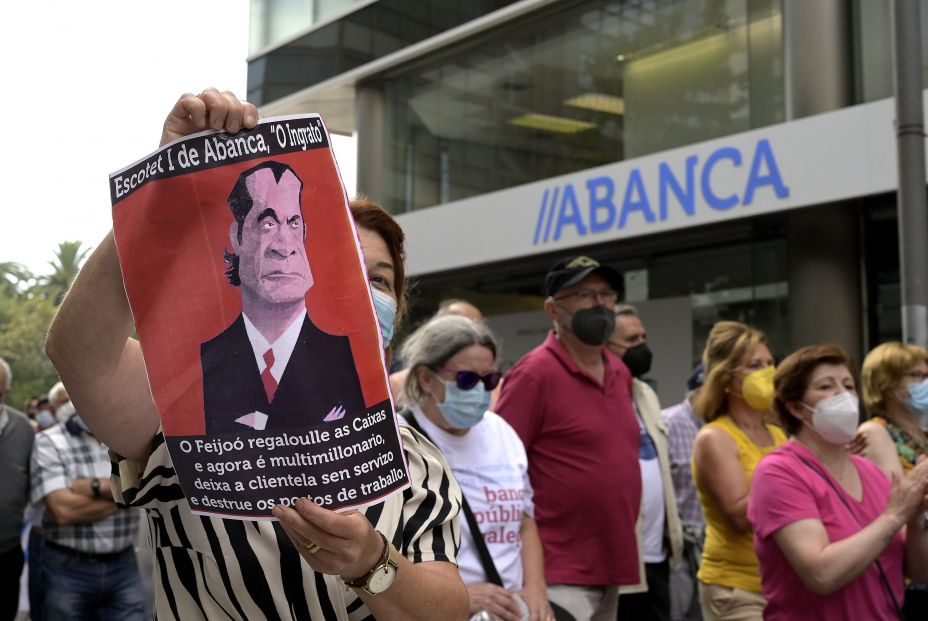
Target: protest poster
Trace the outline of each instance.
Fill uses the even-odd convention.
[[[205,132],[180,139],[110,176],[115,239],[123,278],[143,353],[153,398],[180,484],[193,512],[245,519],[268,519],[275,504],[290,504],[305,496],[334,511],[370,504],[408,486],[408,473],[383,361],[381,339],[358,238],[324,123],[317,114],[264,119],[255,129],[234,134]]]

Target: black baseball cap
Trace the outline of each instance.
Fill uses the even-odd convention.
[[[544,286],[544,295],[553,296],[557,291],[575,285],[593,273],[601,275],[618,294],[618,298],[622,300],[624,293],[624,280],[622,274],[609,266],[603,265],[594,259],[587,256],[580,255],[568,257],[558,261],[550,268],[545,277]]]

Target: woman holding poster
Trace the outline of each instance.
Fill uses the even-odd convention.
[[[401,355],[409,369],[404,388],[410,407],[407,415],[411,425],[420,430],[439,447],[449,463],[464,492],[461,545],[457,562],[469,594],[471,614],[488,611],[493,618],[505,621],[554,619],[547,598],[542,546],[533,515],[532,488],[529,481],[527,457],[523,444],[511,426],[495,413],[487,411],[492,393],[502,377],[496,366],[499,348],[497,338],[483,325],[461,316],[443,316],[431,320],[409,337],[402,347]]]
[[[405,425],[400,429],[411,486],[361,511],[337,513],[304,498],[288,505],[276,504],[272,520],[229,519],[214,515],[195,515],[179,481],[162,432],[139,343],[129,337],[134,326],[112,233],[95,251],[76,280],[51,329],[46,349],[88,424],[111,449],[114,462],[113,495],[121,505],[146,508],[155,558],[155,613],[159,619],[329,619],[350,620],[465,619],[467,614],[466,593],[454,563],[460,491],[440,453]],[[351,207],[372,291],[373,304],[386,342],[404,303],[403,233],[394,220],[375,204],[356,200]],[[165,122],[162,144],[208,128],[234,133],[257,125],[257,109],[228,93],[209,88],[198,96],[182,95]]]

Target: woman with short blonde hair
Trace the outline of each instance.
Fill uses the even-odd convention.
[[[899,478],[912,471],[921,456],[928,456],[928,431],[922,427],[920,418],[928,415],[928,351],[917,345],[889,341],[874,348],[865,358],[861,375],[862,400],[871,418],[860,426],[859,431],[863,440],[861,454],[878,466],[891,478]],[[905,613],[908,618],[928,618],[928,582],[908,585],[905,596]]]
[[[882,468],[889,476],[900,475],[909,472],[914,466],[920,454],[928,454],[928,438],[924,429],[920,425],[919,417],[928,413],[928,351],[919,346],[890,341],[874,348],[864,360],[861,376],[863,404],[872,418],[861,425],[860,431],[866,441],[862,454]]]

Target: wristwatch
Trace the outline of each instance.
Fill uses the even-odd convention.
[[[393,583],[397,574],[399,553],[382,532],[377,531],[383,540],[384,546],[383,554],[375,566],[366,574],[351,581],[345,580],[345,585],[353,589],[359,589],[370,595],[375,595],[385,592]]]
[[[90,487],[94,498],[99,498],[101,495],[101,486],[100,479],[96,477],[90,479]]]

